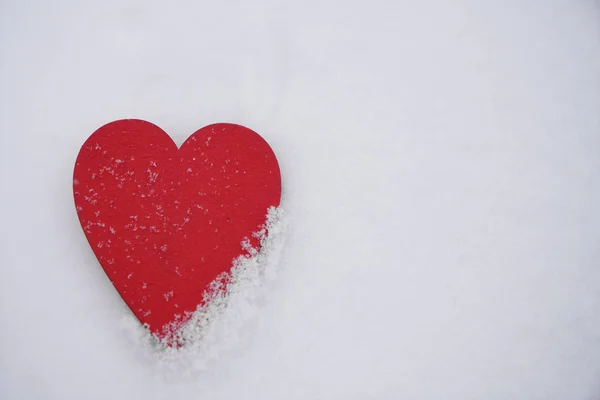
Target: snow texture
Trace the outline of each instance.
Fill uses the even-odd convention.
[[[597,400],[600,396],[600,5],[593,0],[321,1],[147,1],[135,0],[77,1],[5,0],[0,3],[0,189],[0,399],[263,399],[450,399]],[[103,123],[126,117],[146,119],[162,127],[180,144],[199,127],[218,122],[240,123],[260,133],[274,149],[282,169],[286,228],[279,256],[265,258],[276,275],[262,284],[244,288],[193,348],[174,354],[151,347],[96,261],[77,220],[71,189],[74,160],[85,139]]]
[[[254,236],[260,239],[261,249],[252,248],[248,240],[245,247],[250,255],[238,257],[234,262],[231,271],[218,277],[204,296],[204,305],[199,307],[191,316],[185,316],[185,324],[174,323],[169,328],[169,335],[161,340],[145,329],[133,315],[126,316],[123,321],[123,326],[131,341],[131,346],[142,356],[146,358],[147,365],[152,367],[158,378],[183,379],[205,371],[208,365],[224,353],[242,345],[247,338],[244,334],[255,316],[260,305],[265,302],[272,287],[276,281],[279,265],[279,259],[285,236],[286,224],[283,209],[271,207],[268,212],[264,228]]]

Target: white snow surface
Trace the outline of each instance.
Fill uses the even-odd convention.
[[[81,1],[1,0],[0,11],[0,399],[258,399],[453,399],[594,400],[600,398],[600,3],[590,0],[329,1],[188,1],[125,0]],[[203,352],[160,359],[144,346],[131,315],[95,259],[79,225],[72,197],[72,171],[79,147],[94,130],[108,121],[128,117],[146,119],[162,127],[180,144],[196,129],[215,122],[240,123],[260,133],[273,146],[282,170],[287,228],[271,282],[261,289],[260,301],[231,303],[232,314],[247,317],[204,347],[214,356],[204,363]]]

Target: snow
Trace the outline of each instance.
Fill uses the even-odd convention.
[[[600,43],[600,10],[597,2],[564,0],[532,1],[378,1],[230,2],[111,0],[99,2],[65,0],[56,2],[5,0],[0,3],[0,315],[0,398],[5,399],[423,399],[597,399],[600,395]],[[155,358],[146,348],[135,321],[98,265],[78,223],[72,196],[72,170],[78,150],[90,133],[108,121],[127,117],[147,119],[165,129],[179,145],[199,127],[218,122],[240,123],[260,133],[273,147],[282,168],[287,229],[280,255],[270,260],[278,271],[256,301],[233,303],[230,314],[244,316],[245,323],[221,326],[204,346],[205,353],[188,353],[177,360]]]
[[[241,342],[240,334],[256,314],[256,305],[268,298],[269,288],[277,277],[279,269],[279,258],[283,245],[287,226],[283,209],[271,207],[268,212],[265,225],[261,231],[254,233],[263,247],[259,250],[252,247],[246,238],[248,256],[241,256],[233,260],[232,268],[229,274],[223,273],[211,283],[209,291],[204,293],[204,306],[199,306],[191,315],[179,315],[185,322],[177,321],[169,326],[167,335],[162,341],[143,329],[133,316],[129,316],[128,325],[137,331],[134,337],[139,339],[132,345],[142,347],[147,357],[163,367],[165,362],[175,374],[184,376],[205,371],[210,362],[220,357],[222,351],[233,346],[239,346]],[[176,349],[169,345],[174,342],[180,344]],[[165,298],[174,295],[172,290]]]

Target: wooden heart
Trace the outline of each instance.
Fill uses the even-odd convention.
[[[280,206],[281,180],[279,166],[272,149],[256,132],[239,125],[221,123],[207,126],[193,133],[179,149],[162,129],[146,121],[129,119],[108,123],[93,133],[82,146],[75,165],[73,185],[76,210],[84,232],[100,264],[121,296],[139,320],[162,339],[176,323],[180,324],[203,303],[203,295],[213,281],[230,271],[235,258],[249,253],[241,243],[247,239],[254,248],[260,248],[259,240],[252,234],[264,228],[268,208]]]

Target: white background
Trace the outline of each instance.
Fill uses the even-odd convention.
[[[592,0],[322,1],[153,1],[131,0],[79,1],[1,0],[0,9],[0,399],[520,399],[600,399],[600,4]],[[73,162],[82,143],[99,125],[123,117],[143,118],[160,125],[179,143],[199,127],[216,122],[234,122],[253,128],[269,141],[280,160],[289,226],[276,284],[256,311],[245,337],[206,368],[185,378],[163,376],[152,362],[138,355],[119,322],[128,312],[95,260],[76,218],[71,191]]]

